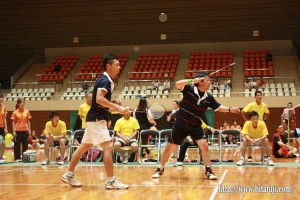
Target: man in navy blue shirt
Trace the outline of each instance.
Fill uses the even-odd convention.
[[[113,161],[112,157],[113,149],[110,135],[107,126],[108,121],[109,123],[109,109],[112,109],[122,114],[130,112],[123,107],[119,105],[118,101],[112,101],[111,98],[114,85],[112,78],[116,77],[120,71],[120,64],[116,56],[112,54],[106,54],[103,59],[103,65],[106,71],[95,81],[92,97],[92,102],[91,107],[87,115],[86,122],[86,129],[79,148],[73,153],[71,161],[68,170],[61,178],[62,181],[69,184],[74,187],[79,187],[83,185],[78,181],[74,175],[74,171],[82,155],[89,149],[94,145],[99,145],[103,148],[104,154],[104,164],[108,178],[105,184],[105,188],[110,189],[127,189],[129,186],[125,184],[121,183],[114,177],[113,166]]]
[[[176,86],[183,94],[183,98],[181,102],[180,107],[176,114],[175,124],[169,137],[167,146],[162,156],[162,159],[159,167],[156,171],[152,176],[152,178],[159,178],[164,172],[164,165],[168,160],[170,156],[171,152],[173,152],[177,145],[181,145],[183,140],[188,136],[191,136],[192,139],[197,142],[198,146],[201,148],[203,161],[206,169],[205,175],[208,179],[213,180],[217,179],[210,166],[210,158],[207,141],[206,141],[203,129],[201,127],[201,118],[203,118],[206,111],[209,107],[216,111],[223,112],[240,113],[239,108],[233,107],[228,107],[224,106],[217,102],[214,98],[210,93],[205,91],[209,89],[210,83],[210,78],[208,72],[202,72],[204,71],[196,73],[196,78],[192,79],[187,79],[181,80],[176,82]]]

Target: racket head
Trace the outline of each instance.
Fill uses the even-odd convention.
[[[150,110],[153,118],[155,119],[159,119],[165,115],[166,111],[165,107],[162,105],[158,103],[155,103],[148,107],[148,110]],[[147,114],[149,114],[148,111]]]

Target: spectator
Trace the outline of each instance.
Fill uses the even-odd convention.
[[[285,130],[294,130],[296,127],[296,116],[295,109],[294,109],[292,104],[290,101],[287,105],[287,108],[284,109],[282,115],[281,114],[282,119],[282,123],[284,127]]]
[[[250,89],[250,85],[249,80],[248,78],[245,78],[244,85],[245,90],[246,89]]]
[[[220,126],[220,130],[225,130],[230,129],[229,125],[227,121],[224,121],[221,127]],[[222,134],[222,138],[224,139],[225,143],[225,145],[230,144],[231,144],[229,137],[227,134]]]
[[[257,112],[253,111],[249,113],[249,118],[250,120],[245,122],[242,132],[244,135],[245,140],[243,142],[241,146],[241,157],[240,161],[237,162],[237,165],[240,166],[245,164],[245,155],[247,147],[247,146],[251,145],[255,145],[264,146],[264,148],[267,154],[267,161],[269,166],[274,166],[274,164],[272,160],[271,159],[271,152],[269,142],[267,138],[268,134],[268,131],[266,126],[264,122],[259,120],[259,116]],[[262,161],[263,159],[264,151],[261,151],[262,155]]]
[[[212,83],[213,87],[214,90],[219,90],[219,84],[220,86],[218,79],[216,78],[214,78],[213,85]]]
[[[117,138],[115,143],[114,144],[114,148],[115,146],[117,153],[118,151],[121,155],[121,162],[125,164],[128,162],[128,155],[137,151],[138,147],[138,142],[136,138],[137,133],[140,128],[138,121],[135,118],[131,117],[129,112],[124,115],[124,116],[117,120],[115,125],[114,128]],[[130,146],[130,147],[129,151],[126,151],[121,148],[125,146]],[[125,109],[130,110],[129,106],[125,106]]]
[[[249,82],[249,89],[257,89],[257,82],[254,81],[254,79],[251,79]]]
[[[275,158],[283,158],[281,157],[290,158],[295,158],[297,154],[298,156],[300,155],[295,153],[297,153],[297,149],[288,145],[288,143],[287,139],[283,134],[285,129],[284,128],[281,124],[277,126],[277,133],[274,134],[273,138],[272,151]]]
[[[29,134],[31,131],[30,121],[31,117],[30,112],[26,109],[25,108],[25,100],[22,98],[18,98],[16,105],[15,110],[12,114],[11,118],[12,120],[12,124],[13,132],[15,140],[14,147],[14,156],[16,161],[19,162],[21,161],[21,143],[22,145],[22,155],[28,148],[28,140]]]
[[[236,144],[240,144],[240,140],[243,139],[243,135],[241,134],[239,135],[232,135],[232,143]],[[242,128],[241,127],[236,120],[234,120],[232,125],[231,125],[230,129],[237,130],[241,131]]]
[[[28,149],[39,149],[40,147],[39,140],[37,136],[36,135],[35,131],[31,131],[33,132],[29,135],[28,140]]]
[[[177,101],[173,101],[172,108],[172,110],[167,117],[168,127],[169,128],[173,128],[175,122],[176,114],[176,113],[179,109],[179,102]]]
[[[163,84],[164,90],[170,91],[170,80],[168,79],[167,78]]]
[[[44,143],[46,139],[45,130],[43,130],[43,131],[39,138],[40,148],[44,148]]]
[[[6,119],[7,115],[7,111],[5,105],[3,104],[4,100],[3,94],[0,94],[0,135],[1,139],[0,146],[0,162],[4,162],[6,160],[3,157],[5,149],[5,139],[7,131],[7,121]]]
[[[231,90],[232,87],[231,78],[227,78],[225,82],[225,90]]]
[[[261,89],[264,89],[265,87],[266,82],[264,81],[263,77],[259,77],[261,78],[257,81],[257,87]]]
[[[51,72],[56,72],[57,75],[60,71],[61,71],[62,67],[59,63],[55,65],[53,71]]]
[[[56,163],[60,165],[64,164],[65,147],[68,143],[66,132],[67,132],[66,127],[66,125],[64,121],[60,120],[59,113],[57,112],[51,112],[50,115],[50,121],[47,122],[45,126],[45,131],[46,139],[44,143],[44,149],[45,159],[42,163],[42,165],[48,165],[49,163],[49,151],[50,145],[59,146],[60,148],[60,159]]]
[[[155,89],[157,93],[159,86],[161,86],[161,82],[157,79],[156,79],[152,82],[153,88],[154,91]]]
[[[85,81],[82,85],[82,88],[84,92],[88,91],[89,87],[89,86]]]
[[[90,109],[92,101],[92,93],[90,92],[86,92],[86,97],[85,95],[86,101],[86,102],[80,105],[79,108],[78,115],[81,120],[82,124],[81,128],[84,129],[86,128],[86,118],[87,114]]]
[[[5,147],[8,149],[14,148],[14,139],[13,141],[14,138],[12,134],[7,132],[6,131],[5,138]]]

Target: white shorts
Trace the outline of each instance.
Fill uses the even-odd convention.
[[[102,121],[90,122],[86,122],[86,127],[84,135],[81,143],[91,144],[95,145],[100,144],[104,142],[111,141],[111,137],[108,130],[107,126],[107,122],[104,120],[100,120]]]

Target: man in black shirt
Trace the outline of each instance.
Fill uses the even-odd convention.
[[[275,135],[274,133],[273,140],[272,149],[274,157],[279,158],[285,157],[287,158],[292,157],[290,158],[295,158],[297,154],[297,149],[288,145],[288,142],[286,137],[281,133],[284,133],[284,128],[282,124],[278,125],[277,130],[278,131]]]
[[[106,71],[96,80],[93,91],[91,107],[87,115],[86,122],[86,129],[79,148],[73,153],[71,161],[68,170],[61,178],[62,181],[69,184],[74,187],[79,187],[83,185],[78,181],[74,175],[74,171],[82,155],[89,149],[94,145],[99,144],[102,148],[104,152],[104,164],[108,178],[105,184],[105,188],[110,189],[127,189],[129,186],[125,184],[121,183],[114,177],[113,166],[113,157],[112,159],[113,148],[107,125],[110,120],[109,117],[109,109],[112,109],[122,114],[129,113],[125,108],[119,105],[117,101],[112,101],[111,98],[114,85],[112,78],[117,77],[120,70],[120,64],[116,56],[112,54],[106,54],[103,59],[103,65]]]
[[[176,86],[183,94],[183,98],[181,102],[180,107],[176,114],[175,124],[169,137],[167,146],[163,154],[160,166],[152,176],[154,178],[159,178],[163,174],[164,170],[164,165],[168,160],[172,151],[176,148],[177,145],[181,145],[183,140],[188,136],[191,136],[192,139],[197,142],[198,146],[201,148],[202,152],[203,161],[206,168],[205,176],[209,179],[212,180],[218,179],[217,178],[212,171],[210,164],[210,157],[208,149],[208,145],[206,140],[204,136],[204,132],[201,126],[201,118],[203,118],[206,111],[208,107],[209,107],[216,111],[223,112],[230,112],[238,114],[240,112],[239,108],[233,107],[228,107],[224,106],[217,102],[214,98],[210,93],[205,91],[209,89],[210,83],[210,78],[208,72],[198,72],[195,79],[187,79],[181,80],[176,82]]]

